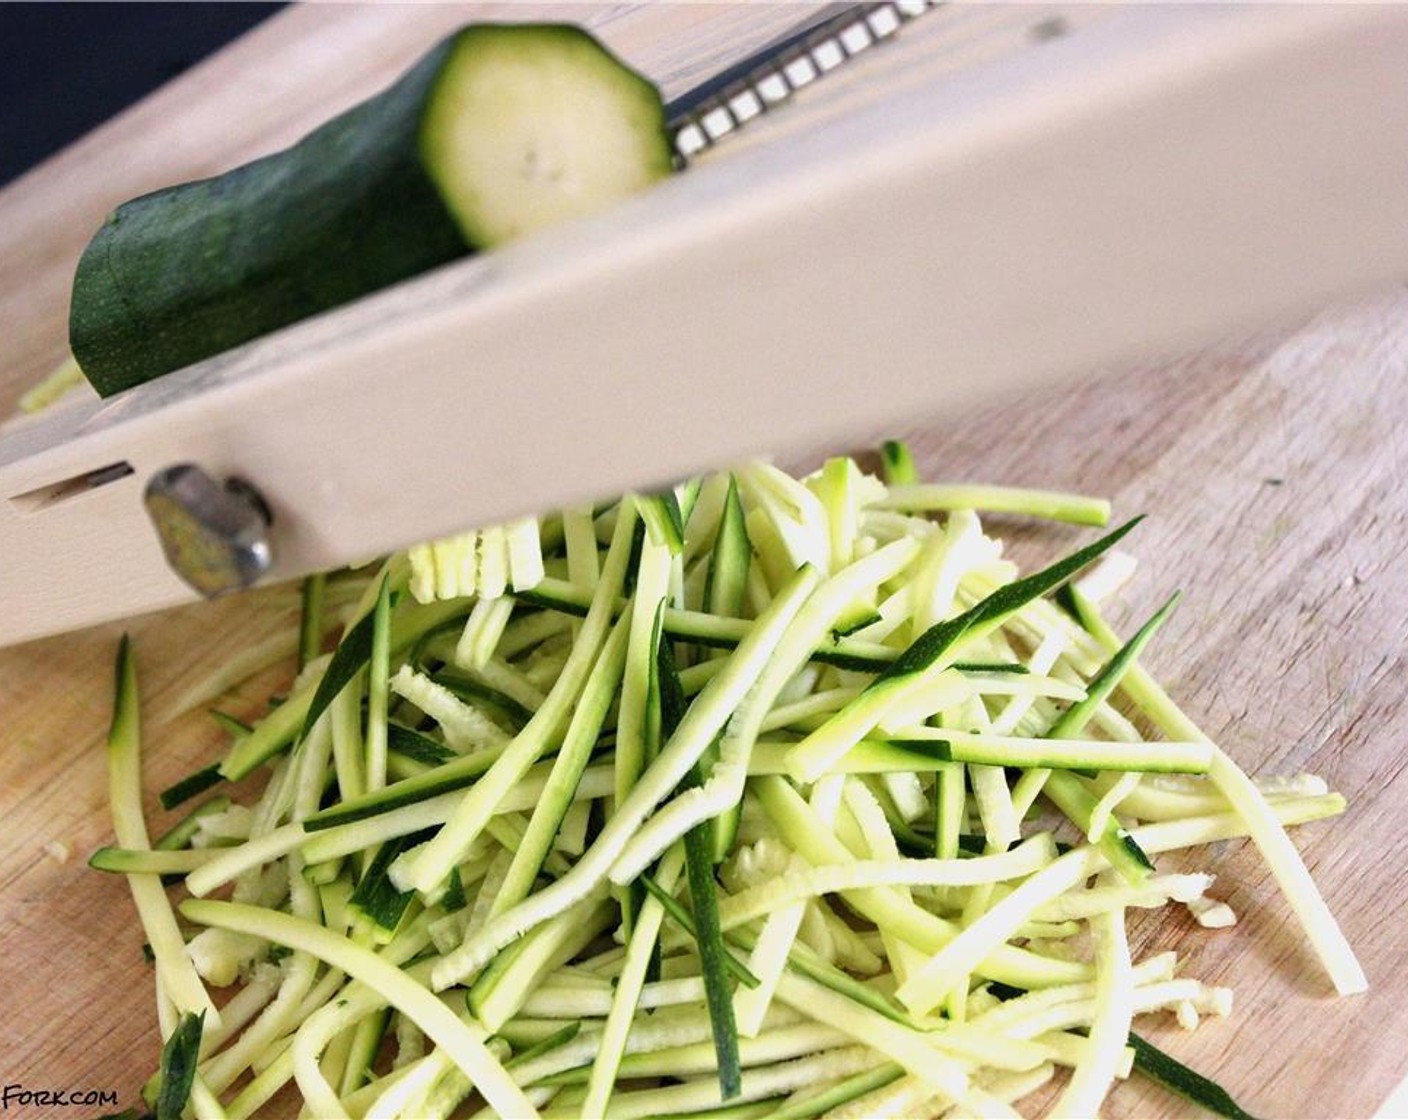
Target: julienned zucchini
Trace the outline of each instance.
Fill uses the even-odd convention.
[[[673,158],[659,92],[579,27],[554,24],[483,24],[463,28],[437,45],[389,88],[329,121],[290,148],[209,179],[160,190],[120,205],[96,234],[80,260],[73,291],[69,338],[75,358],[100,395],[110,395],[467,254],[603,208],[669,174]]]
[[[151,851],[140,810],[136,676],[124,646],[111,750],[116,846],[94,854],[92,866],[129,875],[167,998],[199,1015],[206,983],[246,982],[221,1005],[190,1093],[197,1115],[253,1115],[292,1081],[314,1115],[413,1117],[459,1114],[473,1087],[502,1115],[804,1120],[833,1108],[872,1117],[930,1115],[936,1095],[965,1115],[1001,1115],[1064,1065],[1073,1069],[1054,1112],[1088,1117],[1133,1065],[1224,1116],[1245,1116],[1222,1090],[1147,1048],[1130,1032],[1136,1016],[1166,1008],[1185,1025],[1230,1011],[1231,992],[1177,973],[1174,953],[1130,956],[1126,911],[1207,902],[1208,874],[1149,874],[1148,857],[1336,812],[1345,802],[1308,775],[1269,788],[1232,785],[1224,760],[1138,663],[1166,607],[1127,642],[1107,627],[1088,588],[1111,585],[1106,573],[1072,588],[1079,628],[1044,597],[1110,542],[1108,538],[1021,579],[989,540],[937,596],[931,547],[954,541],[924,518],[882,509],[885,487],[852,464],[798,480],[745,464],[738,475],[777,484],[771,492],[712,475],[675,516],[655,498],[623,497],[602,540],[589,510],[563,512],[561,540],[534,568],[569,573],[502,596],[510,616],[462,666],[452,624],[475,634],[481,616],[459,584],[426,604],[391,592],[440,565],[423,550],[391,558],[361,598],[372,625],[352,624],[331,659],[232,745],[220,772],[236,777],[273,762],[257,805],[222,812],[200,838],[238,842],[209,850]],[[789,781],[800,738],[841,719],[848,740],[811,783]],[[833,665],[815,655],[860,597],[880,616],[846,647],[885,655]],[[1331,918],[1311,936],[1337,982],[1358,966]],[[401,743],[416,743],[419,773],[382,785],[369,779]],[[185,873],[183,917],[205,929],[188,948],[158,876]],[[1067,846],[1027,811],[1039,793],[1075,827]],[[885,689],[892,700],[863,727],[846,710]],[[958,655],[1025,673],[956,670]],[[204,900],[224,886],[260,904]],[[640,757],[621,767],[622,742],[634,733]],[[183,824],[156,847],[196,841]],[[1208,772],[1141,776],[1144,768]]]

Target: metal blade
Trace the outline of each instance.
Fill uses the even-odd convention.
[[[893,2],[831,5],[810,20],[670,102],[665,110],[681,163],[708,149],[762,115],[788,102],[794,94],[866,51],[896,34],[904,25],[938,6],[933,0],[897,0]]]

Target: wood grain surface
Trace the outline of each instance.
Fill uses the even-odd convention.
[[[1135,922],[1136,952],[1177,948],[1186,973],[1236,988],[1235,1012],[1186,1034],[1169,1027],[1153,1031],[1175,1054],[1224,1083],[1257,1116],[1371,1116],[1408,1069],[1408,939],[1399,912],[1408,900],[1408,774],[1408,655],[1408,289],[1400,289],[1160,366],[1104,374],[1074,391],[997,404],[976,415],[916,417],[904,435],[920,450],[924,475],[1076,489],[1112,497],[1117,515],[1150,514],[1129,545],[1144,563],[1116,613],[1127,624],[1180,587],[1187,598],[1144,659],[1185,707],[1247,769],[1261,774],[1316,771],[1350,799],[1345,816],[1296,830],[1297,843],[1368,970],[1370,993],[1336,1000],[1255,851],[1241,841],[1216,846],[1207,861],[1241,920],[1232,930],[1204,930],[1172,914]],[[159,1046],[148,967],[125,883],[85,868],[87,854],[110,838],[103,746],[116,638],[125,629],[135,639],[145,712],[147,787],[154,791],[215,756],[220,735],[203,713],[173,715],[187,690],[241,651],[287,631],[298,609],[292,589],[276,588],[0,651],[0,1085],[117,1091],[126,1105],[154,1067]],[[507,6],[297,6],[0,193],[0,414],[62,355],[66,289],[77,252],[109,206],[143,189],[215,170],[291,141],[309,125],[374,88],[465,14],[548,14],[585,21],[673,90],[773,35],[799,15],[796,5]],[[1077,530],[990,519],[1023,560],[1048,558],[1082,538]],[[1113,1093],[1106,1112],[1119,1117],[1187,1115],[1191,1107],[1133,1080]],[[220,701],[234,715],[250,714],[291,672],[288,657]],[[10,1107],[6,1116],[86,1116],[97,1110]],[[856,431],[852,446],[811,454],[868,447],[880,433]],[[153,830],[164,827],[152,796]]]

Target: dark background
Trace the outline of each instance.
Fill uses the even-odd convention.
[[[0,3],[0,187],[275,12],[283,4],[218,2],[126,3]]]

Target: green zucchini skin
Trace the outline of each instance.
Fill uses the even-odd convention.
[[[437,44],[390,87],[332,119],[291,147],[216,177],[166,188],[125,203],[111,214],[84,251],[76,272],[70,314],[70,349],[100,396],[115,394],[499,242],[478,229],[477,198],[514,194],[501,168],[471,168],[444,149],[448,120],[476,111],[457,91],[486,66],[504,66],[503,59],[563,60],[569,77],[590,58],[584,79],[622,99],[640,142],[641,183],[669,174],[671,148],[656,87],[623,65],[584,30],[566,25],[482,25],[466,27]],[[531,215],[511,226],[513,234],[531,232],[541,224]],[[611,199],[591,197],[579,210],[584,213]],[[484,127],[503,128],[481,110]]]
[[[389,89],[326,123],[290,148],[212,178],[163,189],[125,203],[112,213],[85,250],[75,276],[69,340],[76,360],[103,397],[200,360],[463,255],[470,250],[420,163],[416,129],[437,76],[452,53],[448,41],[435,48]]]

